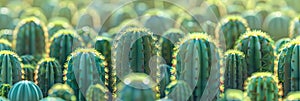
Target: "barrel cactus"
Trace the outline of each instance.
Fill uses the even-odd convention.
[[[24,55],[20,57],[22,61],[22,62],[25,66],[26,64],[31,65],[35,67],[38,61],[37,62],[37,58],[36,60],[35,57],[31,55]]]
[[[72,29],[71,25],[67,22],[63,20],[55,20],[48,23],[50,24],[47,25],[49,36],[48,38],[50,39],[55,33],[62,29]]]
[[[0,96],[6,97],[7,98],[9,92],[12,86],[13,85],[7,84],[1,84],[0,87]]]
[[[52,89],[49,89],[48,94],[49,97],[58,97],[64,99],[62,100],[71,101],[76,101],[76,95],[75,97],[73,89],[69,86],[70,85],[65,84],[58,83],[54,85],[50,88]]]
[[[205,33],[191,33],[191,34],[181,41],[181,43],[178,49],[177,55],[173,57],[176,57],[176,61],[173,63],[177,63],[176,65],[177,75],[179,80],[182,80],[188,83],[192,89],[195,88],[190,98],[188,99],[191,101],[208,100],[212,100],[216,98],[218,93],[219,93],[220,79],[220,66],[219,59],[220,61],[220,56],[218,48],[213,40]]]
[[[264,72],[274,72],[274,60],[275,60],[274,44],[273,40],[265,33],[260,31],[249,31],[240,37],[235,48],[240,51],[244,53],[247,65],[247,70],[248,74],[252,74],[254,72],[259,72],[257,71]]]
[[[45,56],[48,40],[48,34],[47,30],[42,21],[34,17],[30,17],[22,20],[18,23],[18,25],[15,30],[14,34],[13,47],[18,54],[19,55],[26,55],[24,54],[33,55],[38,59],[39,59]]]
[[[166,88],[165,92],[167,96],[165,96],[169,99],[172,99],[176,101],[187,101],[192,94],[193,91],[189,85],[189,84],[186,83],[186,82],[179,80],[178,81],[174,81],[169,84]]]
[[[107,82],[108,82],[106,78],[107,74],[105,72],[106,67],[107,69],[107,64],[104,57],[94,49],[76,49],[70,56],[66,65],[65,66],[67,69],[66,79],[66,83],[71,86],[71,87],[75,92],[75,94],[77,98],[77,100],[85,100],[84,95],[89,86],[96,83],[104,84],[107,86],[109,86]]]
[[[44,96],[47,96],[48,90],[56,83],[62,83],[63,81],[63,76],[62,67],[59,63],[58,61],[57,61],[53,58],[45,58],[40,61],[39,62],[36,69],[35,76],[35,83],[40,87],[42,91]]]
[[[14,41],[13,40],[13,31],[10,29],[3,29],[1,30],[0,31],[0,37],[1,39],[5,39],[9,41],[10,42]]]
[[[244,81],[251,75],[247,73],[247,65],[245,59],[245,54],[237,50],[228,50],[225,54],[224,59],[225,71],[224,76],[224,80],[225,92],[227,88],[228,89],[236,89],[243,90],[244,85]]]
[[[279,97],[279,92],[278,82],[275,77],[275,76],[272,75],[272,73],[266,72],[256,72],[258,73],[254,73],[251,77],[250,76],[246,82],[246,85],[245,90],[248,96],[250,97],[251,101],[278,101]]]
[[[298,91],[294,91],[296,92],[292,92],[288,93],[287,97],[283,100],[285,101],[299,101],[300,99],[300,92]]]
[[[4,39],[0,39],[0,50],[12,50],[12,45],[8,40]]]
[[[23,80],[34,81],[34,75],[35,67],[31,65],[27,64],[25,65],[23,65],[22,70],[22,78]]]
[[[294,38],[300,35],[300,28],[299,30],[300,24],[300,16],[299,16],[295,18],[291,21],[289,30],[290,32],[289,31],[289,36],[290,38]]]
[[[233,89],[227,89],[225,93],[223,94],[221,94],[220,98],[216,101],[250,101],[250,98],[244,95],[244,94],[241,90]]]
[[[269,14],[265,20],[263,24],[263,30],[270,34],[273,38],[275,40],[277,40],[281,38],[288,37],[289,35],[289,29],[290,19],[286,16],[278,12],[274,12],[274,13]]]
[[[21,60],[17,54],[11,51],[6,50],[2,50],[1,52],[0,50],[0,65],[1,63],[0,70],[1,74],[0,79],[0,83],[4,83],[11,84],[11,85],[21,80],[22,79],[21,77],[22,75],[21,70],[22,72],[21,64],[20,60],[21,62]]]
[[[276,41],[275,46],[276,53],[279,54],[281,50],[285,45],[291,41],[291,39],[289,38],[281,38],[283,39],[278,39],[280,40]]]
[[[77,48],[83,46],[81,38],[78,35],[75,31],[71,30],[60,30],[54,35],[53,36],[50,40],[51,43],[50,48],[50,52],[49,56],[55,58],[59,62],[62,67],[67,62],[67,58],[70,54],[72,52]],[[64,71],[64,68],[62,68],[62,71]]]
[[[220,42],[226,43],[226,46],[222,46],[227,49],[225,50],[233,49],[236,41],[237,41],[239,37],[245,33],[248,29],[248,25],[245,19],[239,16],[230,16],[226,18],[218,25],[215,35],[218,40],[220,40]]]
[[[255,13],[257,12],[245,12],[247,13],[243,14],[243,18],[247,21],[248,25],[251,30],[261,30],[262,28],[262,18]]]
[[[98,100],[102,101],[106,101],[110,98],[108,98],[109,91],[106,87],[99,84],[94,84],[96,85],[90,85],[87,91],[86,96],[86,100],[89,101],[94,101]]]
[[[43,98],[42,92],[41,91],[39,87],[31,81],[27,81],[26,80],[22,81],[17,82],[19,83],[14,84],[12,88],[10,90],[8,94],[8,99],[11,101],[38,101]]]

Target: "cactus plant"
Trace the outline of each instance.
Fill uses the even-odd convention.
[[[93,28],[86,26],[83,27],[78,30],[77,31],[78,35],[82,38],[84,43],[85,43],[86,47],[91,48],[91,47],[94,43],[93,44],[93,39],[97,37],[97,33]]]
[[[0,39],[5,39],[9,41],[10,42],[14,41],[13,40],[13,31],[10,29],[4,29],[0,30]]]
[[[189,97],[189,101],[199,101],[200,99],[205,100],[212,100],[216,98],[219,91],[220,79],[220,73],[219,68],[220,70],[219,56],[220,54],[215,42],[205,33],[192,33],[188,36],[186,36],[184,40],[182,40],[175,57],[176,57],[176,61],[173,62],[178,64],[176,64],[177,75],[179,80],[182,80],[188,83],[192,89],[195,88],[190,98]]]
[[[8,94],[8,99],[11,101],[38,101],[43,98],[42,92],[41,91],[39,87],[31,81],[27,81],[26,80],[22,81],[17,82],[19,83],[14,84],[12,88],[10,90]]]
[[[67,72],[66,77],[67,77],[66,82],[75,92],[75,94],[77,98],[77,100],[85,100],[84,95],[89,86],[89,85],[97,83],[104,84],[106,85],[104,86],[108,86],[107,79],[106,80],[107,75],[105,71],[107,64],[104,57],[94,49],[76,49],[70,56],[66,65],[65,64],[65,68],[67,68]]]
[[[9,8],[5,7],[2,6],[0,9],[1,13],[0,11],[0,20],[1,24],[0,25],[0,29],[13,29],[13,21],[12,12]]]
[[[158,97],[163,98],[166,96],[166,92],[164,91],[168,88],[167,87],[171,82],[176,80],[176,69],[172,67],[165,64],[161,65],[159,67],[159,72],[158,72],[159,74],[158,75],[159,77],[156,82],[158,82],[157,88],[159,91],[158,93],[160,94],[156,96],[160,96]]]
[[[221,97],[217,100],[220,101],[250,101],[250,98],[246,96],[244,96],[244,94],[241,90],[233,89],[227,89],[225,93],[221,95]]]
[[[246,20],[247,20],[248,25],[251,30],[261,30],[262,28],[262,18],[255,13],[257,12],[247,12],[243,14],[243,18]]]
[[[12,86],[9,84],[1,84],[0,87],[0,96],[5,97],[7,98],[9,91],[10,90]],[[1,101],[2,101],[2,100],[1,99]]]
[[[32,7],[28,8],[22,10],[24,11],[19,14],[19,18],[23,19],[26,18],[31,17],[35,17],[39,19],[45,23],[47,23],[47,19],[45,15],[43,13],[40,8],[36,7]]]
[[[81,28],[86,26],[91,28],[92,29],[96,30],[96,29],[101,27],[101,18],[98,13],[96,9],[92,8],[85,8],[80,10],[75,13],[72,19],[72,25],[76,25],[78,27],[76,28]]]
[[[57,97],[47,97],[40,100],[41,101],[66,101],[62,99]]]
[[[300,16],[299,16],[295,18],[291,21],[289,31],[290,31],[289,34],[290,39],[291,38],[295,38],[300,35],[300,28],[299,30],[300,24]]]
[[[64,99],[62,100],[71,101],[76,101],[76,96],[74,94],[73,90],[69,85],[65,84],[58,83],[54,85],[50,88],[52,89],[49,89],[48,94],[49,97],[58,97]]]
[[[201,24],[202,30],[208,34],[209,35],[213,35],[211,36],[215,35],[215,31],[217,26],[217,24],[211,21],[206,21]]]
[[[300,99],[300,92],[299,91],[296,91],[288,93],[287,97],[283,100],[285,101],[299,101]]]
[[[18,23],[18,25],[15,30],[14,33],[13,47],[19,55],[26,55],[24,54],[33,55],[38,59],[42,58],[45,54],[46,52],[47,54],[46,50],[48,39],[48,33],[46,28],[42,22],[36,18],[34,17],[30,17],[25,19],[24,19]]]
[[[24,55],[20,57],[22,61],[22,63],[26,65],[26,64],[31,65],[35,67],[37,63],[37,59],[33,58],[35,57],[31,55]]]
[[[77,48],[83,46],[82,41],[82,39],[78,36],[76,32],[72,30],[60,30],[50,39],[51,43],[50,48],[50,52],[49,56],[54,58],[59,62],[62,67],[68,61],[66,61],[68,56],[69,56],[71,52],[75,50]],[[64,68],[62,68],[62,71],[64,71]]]
[[[61,1],[63,2],[59,2],[58,6],[55,8],[54,8],[52,16],[59,17],[63,17],[69,20],[69,24],[71,21],[72,17],[75,13],[77,9],[75,3],[74,5],[74,1]]]
[[[217,37],[215,38],[220,40],[221,41],[219,42],[226,43],[223,47],[224,48],[226,48],[226,50],[233,49],[236,41],[237,41],[239,37],[245,33],[248,29],[248,25],[245,19],[239,16],[228,16],[230,17],[226,17],[218,26],[215,35]]]
[[[251,100],[252,101],[278,101],[279,97],[278,82],[275,77],[275,76],[272,75],[272,73],[266,72],[256,72],[258,73],[254,73],[251,77],[249,77],[246,83],[245,92],[246,90],[247,96],[249,96]]]
[[[55,21],[50,21],[48,25],[47,25],[49,36],[48,38],[50,39],[55,33],[62,29],[72,29],[71,25],[67,22],[63,20],[53,20]]]
[[[247,73],[247,65],[245,59],[245,54],[237,50],[228,50],[225,54],[224,58],[225,70],[224,76],[224,80],[225,92],[227,88],[228,89],[236,89],[243,90],[244,82],[250,74]]]
[[[34,75],[35,67],[31,65],[27,64],[25,65],[23,65],[22,68],[22,80],[34,81]]]
[[[22,70],[21,66],[21,62],[20,62],[21,60],[16,53],[15,53],[11,51],[6,50],[2,50],[1,52],[0,50],[0,65],[1,63],[0,70],[1,74],[0,79],[0,83],[4,83],[11,84],[11,85],[21,80],[22,79],[21,76],[22,75],[21,70]]]
[[[185,82],[180,80],[178,81],[174,81],[169,84],[166,88],[165,92],[167,96],[165,96],[169,99],[173,99],[175,101],[187,101],[192,94],[193,90],[190,88],[189,84],[188,84]]]
[[[8,40],[4,39],[0,39],[0,50],[12,50],[12,46],[10,42]]]
[[[247,71],[249,75],[253,73],[254,72],[259,72],[257,71],[264,72],[274,72],[274,62],[275,56],[274,47],[273,43],[274,44],[273,40],[265,33],[260,31],[249,31],[240,37],[235,48],[240,51],[244,53],[247,65]]]
[[[123,101],[154,101],[155,99],[155,91],[151,88],[155,85],[153,84],[154,82],[150,79],[152,78],[143,73],[133,73],[128,75],[127,75],[124,80],[125,80],[123,84],[123,81],[119,86],[118,99],[122,100]]]
[[[89,101],[94,101],[98,100],[103,101],[107,101],[109,96],[108,97],[109,92],[107,88],[106,87],[99,84],[94,84],[96,85],[90,85],[87,91],[86,96],[86,100]]]
[[[289,29],[290,19],[286,16],[278,12],[274,12],[274,13],[269,14],[265,20],[263,24],[263,30],[270,34],[273,38],[275,40],[277,40],[281,38],[288,37],[289,31]]]
[[[279,54],[281,50],[285,45],[286,44],[290,42],[292,40],[289,38],[281,38],[283,39],[278,39],[280,40],[276,41],[275,46],[275,50],[277,54]]]
[[[48,90],[56,83],[62,83],[63,81],[63,76],[62,67],[59,63],[58,61],[57,61],[53,58],[45,58],[40,61],[39,62],[36,69],[35,76],[35,83],[40,87],[42,91],[44,96],[47,96]]]
[[[188,15],[182,15],[181,18],[180,16],[176,22],[175,27],[176,28],[183,30],[185,32],[200,32],[201,30],[200,22],[198,22],[198,20],[192,16]]]

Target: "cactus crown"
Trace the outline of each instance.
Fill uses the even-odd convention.
[[[21,59],[15,52],[7,50],[2,50],[1,52],[0,50],[0,54],[5,55],[11,55],[16,58],[20,61],[21,61]]]
[[[48,24],[48,28],[51,28],[55,26],[63,26],[65,28],[70,28],[71,27],[67,22],[60,20],[55,20],[57,21],[53,21]]]
[[[297,91],[289,93],[287,97],[286,96],[286,100],[299,100],[300,98],[300,91]]]
[[[223,23],[225,23],[233,21],[238,21],[242,22],[247,28],[248,25],[246,20],[240,16],[231,15],[231,16],[226,17],[223,21]]]
[[[254,37],[252,36],[259,37],[263,37],[269,41],[271,42],[269,43],[274,43],[274,42],[268,34],[259,30],[255,30],[253,31],[249,31],[245,32],[242,36],[240,36],[239,40],[236,42],[239,42],[245,38]],[[273,44],[271,45],[274,47],[275,47]]]
[[[107,37],[99,36],[98,37],[97,35],[96,40],[106,40],[111,41],[112,39]]]
[[[236,50],[229,50],[225,52],[225,56],[227,56],[231,54],[235,54],[240,56],[245,57],[245,54],[243,52]]]
[[[35,69],[35,67],[29,64],[26,64],[22,66],[22,68],[26,68]]]
[[[65,90],[65,91],[70,93],[73,94],[74,94],[74,92],[72,88],[68,85],[66,84],[61,84],[59,83],[54,85],[50,88],[52,89],[49,89],[48,94],[52,94],[52,93],[57,91],[58,90]]]
[[[10,46],[11,48],[12,45],[8,40],[4,39],[0,39],[0,44],[4,44]]]
[[[45,58],[41,60],[40,60],[38,64],[39,65],[43,63],[44,62],[51,62],[56,61],[55,58]]]
[[[154,34],[151,32],[146,28],[130,28],[128,29],[122,33],[124,34],[130,32],[136,33],[141,32],[146,32],[148,34]]]
[[[19,24],[19,26],[23,25],[30,22],[33,22],[39,25],[39,24],[43,24],[38,18],[31,16],[33,17],[28,17],[21,20]]]
[[[268,72],[256,72],[258,73],[253,73],[253,76],[252,74],[251,78],[264,77],[272,77],[273,79],[272,73]],[[275,80],[275,79],[274,78],[274,80]]]
[[[244,93],[240,90],[234,89],[228,89],[227,91],[226,89],[225,96],[224,94],[225,98],[230,98],[243,99],[243,95],[240,95]]]
[[[207,35],[206,33],[202,33],[194,32],[195,33],[190,33],[188,36],[183,39],[181,44],[187,41],[188,40],[194,39],[199,40],[203,39],[204,40],[212,41],[212,40],[211,36]]]
[[[78,38],[80,37],[76,34],[74,33],[77,33],[73,30],[62,29],[64,30],[60,30],[54,34],[52,38],[50,40],[52,41],[56,38],[62,35],[70,35],[74,37]]]

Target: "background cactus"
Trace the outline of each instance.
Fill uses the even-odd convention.
[[[22,80],[34,81],[34,75],[35,67],[29,64],[25,64],[27,65],[23,65],[22,68]]]
[[[59,2],[58,6],[55,8],[54,8],[52,16],[61,17],[63,17],[69,20],[68,21],[70,24],[72,17],[73,14],[74,16],[74,12],[75,13],[77,9],[75,3],[74,5],[74,1],[61,1],[63,2]]]
[[[192,94],[193,90],[192,89],[186,82],[182,81],[178,80],[180,81],[174,81],[169,84],[166,88],[165,93],[166,93],[166,97],[169,99],[171,99],[175,101],[187,101]]]
[[[156,96],[159,96],[160,98],[164,98],[166,96],[166,92],[164,91],[168,88],[167,87],[171,82],[176,80],[176,69],[172,67],[165,64],[159,66],[159,71],[158,73],[159,77],[157,81],[155,81],[159,83],[158,84],[157,88],[159,91],[159,95]]]
[[[219,68],[220,70],[219,56],[219,52],[218,48],[213,40],[205,33],[192,33],[183,40],[182,40],[178,50],[178,52],[176,56],[176,67],[178,79],[187,82],[193,90],[193,92],[190,98],[189,97],[189,101],[199,101],[200,99],[205,100],[212,100],[216,98],[219,91],[220,79],[220,73]]]
[[[24,54],[33,55],[38,59],[43,58],[46,52],[46,48],[48,41],[48,33],[46,28],[42,22],[36,18],[34,17],[30,17],[25,19],[24,19],[19,22],[14,33],[13,47],[18,54],[19,55],[26,55]]]
[[[4,39],[0,39],[0,50],[12,50],[12,46],[10,42],[8,40]]]
[[[96,38],[97,37],[97,33],[93,28],[86,26],[83,27],[78,30],[77,31],[78,34],[82,39],[86,46],[86,47],[91,48],[94,43],[93,41],[95,37]]]
[[[49,89],[48,94],[49,97],[58,97],[64,99],[62,100],[71,101],[76,101],[76,95],[75,97],[73,89],[69,86],[70,85],[65,84],[58,83],[54,85],[50,88],[52,89]]]
[[[67,21],[61,20],[55,20],[48,23],[50,24],[47,25],[49,36],[48,38],[50,39],[55,33],[62,29],[72,29],[72,27]]]
[[[0,52],[0,65],[1,63],[0,70],[1,74],[0,79],[0,83],[4,83],[11,84],[11,85],[21,80],[22,79],[21,76],[22,75],[21,70],[22,70],[21,66],[21,62],[20,62],[21,60],[16,53],[15,53],[11,51],[5,50],[1,51]]]
[[[35,82],[41,89],[44,96],[47,96],[48,92],[49,89],[56,83],[62,83],[63,81],[63,76],[62,67],[59,63],[58,61],[57,61],[53,58],[45,58],[40,61],[39,62],[36,69],[35,74]]]
[[[263,30],[270,34],[275,41],[281,38],[288,37],[289,29],[290,19],[286,16],[281,13],[277,12],[276,12],[269,14],[265,20],[263,24]]]
[[[296,92],[292,92],[288,93],[287,97],[283,100],[285,101],[296,101],[300,100],[300,92],[298,91],[294,91]]]
[[[109,92],[109,91],[106,87],[99,84],[94,84],[96,85],[90,85],[90,86],[87,91],[86,96],[86,100],[89,101],[94,101],[98,100],[103,101],[108,101],[109,97],[108,99],[109,95],[108,96]]]
[[[296,17],[290,22],[289,33],[289,37],[291,38],[295,38],[300,35],[300,28],[299,30],[300,24],[300,16],[297,17]]]
[[[247,70],[248,74],[252,74],[254,72],[259,72],[257,71],[264,72],[274,72],[274,59],[275,61],[274,43],[272,39],[266,33],[259,31],[249,31],[240,37],[235,48],[240,51],[244,53],[247,65]]]
[[[12,24],[13,21],[12,12],[9,8],[5,7],[2,6],[0,9],[2,12],[0,12],[0,22],[2,22],[0,25],[0,29],[13,29],[13,22]]]
[[[37,64],[37,59],[33,58],[35,57],[31,55],[24,55],[20,57],[22,61],[22,63],[26,65],[26,64],[31,65],[35,67]]]
[[[4,29],[0,30],[0,37],[1,39],[5,39],[9,41],[9,42],[13,42],[13,31],[10,29]]]
[[[13,86],[10,90],[8,94],[8,99],[11,101],[22,101],[20,100],[27,101],[38,101],[43,98],[42,92],[41,91],[39,87],[31,81],[28,81],[24,80],[26,81],[21,81],[13,85]]]
[[[251,30],[261,30],[262,28],[262,18],[256,14],[258,12],[245,12],[247,13],[243,14],[243,18],[247,21],[248,25]]]
[[[66,101],[62,99],[57,97],[46,97],[40,100],[41,101]]]
[[[250,97],[251,101],[278,101],[279,98],[278,82],[274,76],[271,73],[267,72],[256,72],[258,73],[254,73],[251,77],[249,77],[246,83],[246,85],[245,90],[248,96]]]
[[[244,94],[241,90],[233,89],[227,89],[223,95],[222,94],[220,99],[217,100],[220,101],[250,101],[250,98],[244,95]]]
[[[7,98],[9,92],[12,86],[13,85],[7,84],[1,84],[0,87],[0,96]]]
[[[283,39],[278,39],[280,40],[276,41],[275,46],[276,53],[279,54],[281,50],[285,45],[286,44],[290,42],[292,40],[289,38],[281,38]]]

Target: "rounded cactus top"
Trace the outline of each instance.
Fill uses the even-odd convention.
[[[300,91],[293,91],[295,92],[290,92],[284,101],[291,101],[300,100]]]
[[[244,57],[245,57],[245,54],[242,52],[238,50],[229,50],[225,52],[225,56],[231,55],[235,54],[233,55],[238,55]]]
[[[127,75],[124,80],[125,81],[123,81],[125,85],[127,85],[138,88],[143,89],[147,89],[151,88],[155,86],[154,83],[155,83],[150,76],[147,75],[143,73],[133,73],[128,75]],[[122,86],[124,86],[123,84]]]
[[[269,72],[257,72],[252,74],[251,78],[264,77],[273,77],[273,74]]]
[[[295,39],[293,40],[292,40],[283,46],[282,48],[289,47],[297,45],[300,45],[300,39],[299,41],[300,37]]]
[[[211,39],[211,35],[210,37],[209,35],[205,33],[201,33],[195,32],[196,33],[191,33],[182,40],[182,44],[183,43],[189,40],[206,40],[210,42],[214,42],[212,38]]]
[[[68,61],[71,57],[79,55],[77,54],[79,53],[94,53],[96,57],[100,57],[102,59],[106,58],[100,54],[102,53],[100,53],[96,50],[92,48],[79,48],[77,49],[73,52],[71,54],[69,58],[68,57]]]
[[[57,60],[54,58],[45,58],[41,60],[40,60],[38,64],[41,64],[45,62],[55,62]]]
[[[122,33],[135,33],[144,32],[148,34],[152,34],[152,32],[151,32],[146,28],[129,28],[125,30],[126,31]]]
[[[62,27],[71,29],[72,28],[70,24],[66,21],[62,20],[56,20],[49,22],[50,23],[46,26],[49,28],[52,28],[56,26],[62,26]]]
[[[239,99],[240,100],[244,98],[243,93],[241,90],[233,89],[227,89],[224,96],[226,98],[229,100],[230,99]]]
[[[21,59],[15,52],[7,50],[2,50],[1,52],[0,50],[0,55],[11,55],[16,58],[20,61],[21,61]]]
[[[70,35],[77,38],[81,38],[80,37],[76,32],[77,31],[67,29],[64,29],[60,30],[54,34],[52,38],[51,39],[52,42],[54,39],[63,35]]]
[[[239,41],[240,41],[245,38],[254,37],[262,37],[273,43],[274,43],[270,36],[266,33],[259,30],[255,30],[253,31],[249,31],[245,32],[241,37],[240,35]]]
[[[29,64],[26,64],[21,67],[24,68],[33,69],[34,71],[35,67]]]
[[[39,19],[35,17],[31,16],[32,17],[27,17],[21,20],[18,24],[17,29],[19,25],[20,26],[21,26],[27,23],[32,22],[33,22],[38,25],[42,25],[44,28],[44,23]]]
[[[102,36],[97,36],[96,39],[96,41],[102,40],[106,40],[111,41],[112,39],[108,37]]]
[[[163,35],[166,35],[171,33],[175,33],[184,34],[184,32],[183,31],[179,29],[171,28],[172,29],[168,29]]]
[[[40,100],[41,101],[66,101],[58,97],[47,97]]]
[[[8,40],[4,39],[0,39],[0,44],[4,44],[11,47],[12,45]]]
[[[74,91],[73,90],[69,85],[65,84],[58,83],[54,85],[50,88],[52,89],[49,89],[48,93],[49,95],[60,90],[63,90],[72,94],[74,94]]]
[[[244,17],[238,16],[230,15],[232,16],[227,16],[226,18],[222,20],[222,23],[234,22],[233,21],[235,22],[236,21],[242,22],[240,23],[244,24],[247,28],[248,25],[246,19],[242,18]]]

